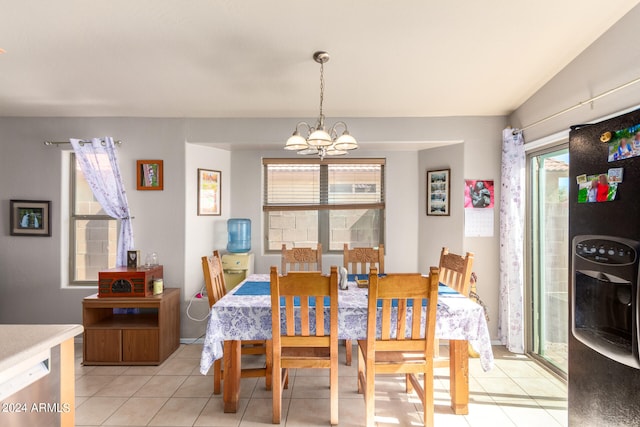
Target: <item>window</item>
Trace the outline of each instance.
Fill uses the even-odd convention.
[[[71,183],[69,240],[70,258],[70,283],[77,285],[97,284],[99,271],[115,267],[116,263],[118,228],[118,221],[105,214],[100,204],[95,198],[91,189],[86,181],[74,154],[71,154]]]
[[[279,251],[284,243],[289,247],[313,247],[319,242],[328,251],[342,251],[345,243],[353,247],[376,246],[384,242],[384,217],[385,209],[384,186],[385,159],[289,159],[263,159],[264,177],[264,191],[263,210],[265,215],[266,245],[267,251]]]

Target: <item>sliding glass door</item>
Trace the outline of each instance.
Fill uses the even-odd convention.
[[[531,283],[529,295],[531,302],[531,349],[533,353],[556,370],[567,374],[568,314],[568,194],[569,184],[568,172],[569,160],[567,145],[543,152],[531,153],[528,156],[529,163],[531,196],[530,225],[530,273]]]

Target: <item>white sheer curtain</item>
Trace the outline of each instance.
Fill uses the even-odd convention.
[[[501,342],[512,352],[519,353],[524,353],[524,322],[523,315],[524,271],[525,179],[525,162],[524,141],[521,132],[508,128],[503,130],[501,174],[500,221],[500,279],[499,302],[499,320],[498,331]]]
[[[130,212],[119,168],[115,145],[112,137],[107,137],[103,140],[94,137],[90,142],[77,139],[70,139],[80,167],[94,195],[108,216],[121,220],[117,251],[116,266],[127,266],[127,250],[133,249],[134,243]]]

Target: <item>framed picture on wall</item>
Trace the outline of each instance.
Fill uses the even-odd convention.
[[[137,190],[163,190],[163,160],[137,160]]]
[[[16,236],[51,236],[50,219],[50,201],[14,200],[10,200],[10,234]]]
[[[197,215],[202,216],[210,215],[217,216],[221,215],[221,172],[219,171],[198,168],[198,200]]]
[[[426,187],[427,191],[426,204],[426,214],[432,216],[450,216],[450,169],[441,169],[437,170],[427,171],[427,178]]]

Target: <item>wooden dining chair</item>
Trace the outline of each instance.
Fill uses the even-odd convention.
[[[318,242],[316,249],[305,247],[295,247],[291,249],[287,249],[286,244],[282,244],[281,267],[281,274],[285,274],[290,271],[322,271],[322,245]]]
[[[336,266],[332,266],[330,276],[325,276],[318,272],[290,271],[287,275],[280,276],[277,267],[272,266],[270,272],[272,316],[273,380],[272,388],[273,402],[273,423],[277,424],[281,422],[283,388],[288,388],[289,368],[320,368],[329,369],[330,400],[330,421],[332,425],[338,425],[338,272]],[[327,303],[329,307],[329,315],[327,320],[325,310]]]
[[[202,256],[202,265],[208,300],[210,308],[220,299],[226,294],[226,290],[224,281],[224,277],[220,260],[219,252],[216,249],[211,257]]]
[[[423,426],[434,426],[433,355],[435,335],[439,277],[439,269],[431,266],[428,278],[419,273],[411,274],[407,273],[389,274],[379,278],[377,269],[372,268],[369,277],[367,324],[367,339],[358,341],[358,393],[364,394],[365,404],[365,426],[374,427],[375,407],[375,375],[380,374],[405,374],[405,388],[407,393],[415,390],[423,405]],[[417,374],[423,374],[423,384],[418,379]],[[421,315],[423,303],[425,304],[425,316]],[[377,330],[377,318],[382,328]],[[425,332],[421,336],[421,327]]]
[[[465,256],[449,252],[448,247],[442,247],[439,264],[440,276],[440,283],[444,284],[465,296],[469,297],[471,281],[471,277],[474,258],[474,254],[470,252],[466,252]],[[439,350],[440,342],[436,339],[435,347],[436,367],[445,367],[449,365],[448,358],[441,359]]]
[[[221,259],[218,251],[216,249],[211,257],[202,256],[202,265],[209,304],[210,308],[220,299],[226,294],[226,289]],[[265,366],[262,368],[246,368],[241,370],[241,378],[265,377],[265,384],[268,391],[271,387],[271,359],[272,353],[270,349],[271,340],[243,340],[241,343],[241,355],[265,355]],[[224,378],[221,359],[217,359],[213,364],[214,394],[221,394],[221,383]]]
[[[384,245],[380,244],[377,248],[369,247],[357,247],[349,250],[349,244],[344,244],[343,259],[343,265],[349,274],[368,274],[371,267],[376,267],[381,275],[384,273]],[[350,366],[352,363],[352,340],[345,340],[346,354],[346,365]]]
[[[443,247],[441,251],[439,266],[440,272],[440,282],[452,288],[463,295],[469,297],[472,270],[474,258],[474,254],[470,252],[466,252],[465,256],[460,255],[450,252],[447,247]]]

